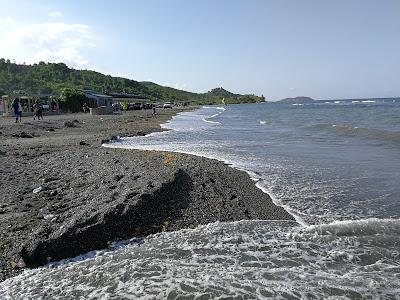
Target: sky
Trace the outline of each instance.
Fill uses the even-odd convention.
[[[236,93],[247,93],[265,96],[267,100],[278,100],[286,97],[307,96],[319,99],[359,98],[400,96],[400,0],[275,0],[162,0],[130,1],[72,0],[64,1],[48,0],[38,1],[0,0],[0,56],[18,63],[63,62],[76,69],[89,69],[116,76],[121,76],[140,81],[147,81],[195,92],[206,92],[218,86]]]

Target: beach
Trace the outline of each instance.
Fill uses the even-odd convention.
[[[0,118],[0,174],[1,195],[0,200],[0,281],[18,274],[24,269],[14,266],[21,258],[28,267],[42,266],[49,262],[80,255],[92,250],[106,248],[113,242],[164,231],[173,231],[218,221],[231,221],[256,219],[269,220],[294,220],[282,207],[275,206],[268,195],[257,188],[247,173],[237,170],[222,162],[197,156],[167,152],[117,149],[101,147],[102,143],[122,137],[142,136],[164,130],[159,126],[184,109],[171,110],[159,110],[156,118],[151,117],[151,111],[132,111],[117,115],[92,116],[88,114],[71,114],[52,116],[45,116],[44,120],[33,120],[29,117],[23,117],[22,123],[15,123],[15,118]]]

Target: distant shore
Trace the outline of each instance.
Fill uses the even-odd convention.
[[[275,206],[268,195],[259,190],[245,172],[236,170],[219,161],[189,155],[163,152],[113,149],[101,147],[101,142],[119,136],[136,136],[164,130],[159,126],[184,109],[165,110],[159,109],[156,118],[151,117],[151,111],[132,111],[120,115],[104,116],[92,116],[88,114],[74,114],[45,117],[43,121],[35,121],[30,117],[23,117],[22,123],[15,124],[13,118],[0,118],[0,156],[1,160],[0,175],[0,281],[20,273],[23,268],[14,267],[21,257],[29,267],[41,266],[50,261],[74,256],[96,249],[106,248],[110,242],[153,233],[194,227],[216,221],[232,221],[244,219],[267,219],[294,220],[283,208]]]

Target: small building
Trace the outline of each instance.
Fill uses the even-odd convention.
[[[24,115],[31,115],[32,113],[32,105],[33,101],[32,97],[29,97],[24,94],[20,93],[22,94],[14,94],[14,95],[10,97],[9,95],[3,95],[1,98],[1,103],[2,107],[1,111],[3,116],[12,116],[13,114],[13,110],[12,106],[15,99],[19,100],[22,107],[22,112],[23,110]]]
[[[102,106],[108,107],[112,107],[113,99],[113,97],[108,95],[102,94],[98,92],[96,92],[92,90],[83,90],[83,92],[87,98],[96,102],[97,107],[104,107]]]

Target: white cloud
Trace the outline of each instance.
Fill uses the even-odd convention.
[[[62,16],[62,12],[56,11],[55,12],[51,12],[49,15],[50,17],[54,18]]]
[[[83,24],[69,24],[61,22],[40,23],[25,25],[19,24],[9,17],[0,19],[0,57],[13,60],[14,58],[17,62],[36,63],[40,61],[51,62],[63,62],[71,66],[79,68],[88,66],[88,60],[83,53],[85,49],[94,48],[96,39],[91,28],[87,25]]]

